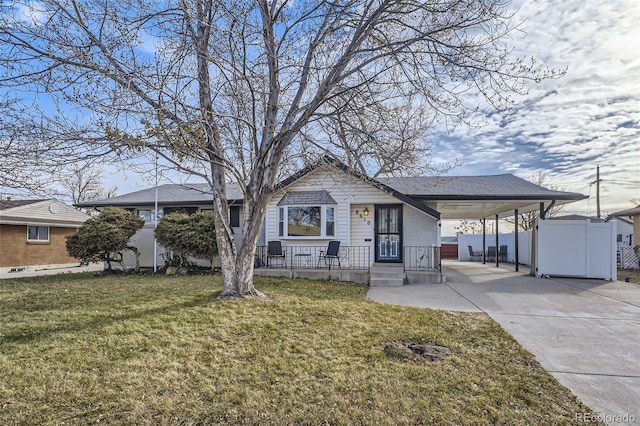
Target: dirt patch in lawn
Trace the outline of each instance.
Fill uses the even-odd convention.
[[[382,345],[383,352],[390,358],[401,360],[414,360],[426,362],[430,362],[443,360],[451,356],[452,352],[449,348],[442,346],[430,344],[422,344],[409,341],[398,340],[396,341],[387,342]]]

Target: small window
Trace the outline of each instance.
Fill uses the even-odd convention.
[[[230,226],[233,227],[240,227],[240,207],[238,206],[230,206],[229,208],[229,212]]]
[[[49,241],[49,227],[43,226],[28,226],[27,229],[28,233],[27,238],[28,241]]]
[[[279,210],[278,235],[281,237],[285,236],[284,235],[284,208],[280,208]]]
[[[622,242],[623,239],[622,236],[623,238],[622,234],[617,234],[617,242]]]
[[[335,226],[334,209],[333,207],[327,207],[326,210],[326,236],[335,236],[334,230]]]

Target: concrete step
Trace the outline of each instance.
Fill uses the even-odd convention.
[[[446,283],[446,275],[436,272],[418,272],[415,271],[411,272],[406,272],[406,282],[410,284],[442,284]]]
[[[373,287],[381,287],[400,286],[404,285],[406,278],[406,274],[402,265],[389,265],[383,264],[383,266],[379,264],[374,264],[370,271],[370,276],[369,285]]]
[[[388,263],[374,262],[372,266],[372,268],[390,268],[403,269],[404,271],[404,267],[403,263]]]
[[[373,279],[373,277],[377,278],[398,279],[402,279],[406,278],[406,274],[402,271],[381,271],[372,269],[370,272],[370,275]]]
[[[400,278],[377,278],[372,276],[369,281],[369,286],[374,287],[387,287],[404,286],[404,279]]]

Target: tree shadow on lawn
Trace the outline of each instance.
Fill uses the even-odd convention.
[[[163,306],[146,309],[141,309],[119,314],[101,314],[87,318],[86,320],[78,320],[62,323],[54,323],[46,326],[38,327],[30,327],[27,329],[14,330],[0,334],[0,348],[6,345],[13,344],[27,344],[35,340],[45,338],[56,334],[65,333],[73,333],[104,328],[119,322],[123,322],[131,320],[139,320],[147,317],[171,313],[186,309],[207,306],[216,301],[219,291],[206,295],[201,295],[186,301]]]

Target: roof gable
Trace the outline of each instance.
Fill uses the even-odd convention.
[[[30,200],[33,202],[23,203],[17,203],[18,205],[0,210],[0,223],[7,224],[40,223],[45,224],[66,226],[78,226],[85,222],[90,216],[64,203],[54,199],[47,200]]]
[[[279,183],[275,187],[275,191],[285,189],[304,177],[316,170],[322,167],[329,167],[333,170],[340,171],[356,178],[365,183],[370,185],[419,210],[437,219],[440,219],[440,213],[432,208],[419,201],[412,198],[392,188],[377,180],[355,170],[349,167],[343,163],[329,156],[325,156],[318,161],[305,167]]]
[[[26,200],[1,200],[0,198],[0,210],[5,210],[13,208],[40,202],[45,201],[44,199]]]

